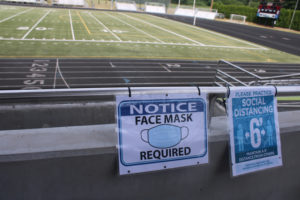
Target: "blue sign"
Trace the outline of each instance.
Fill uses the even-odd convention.
[[[237,87],[239,88],[231,88],[230,96],[228,99],[228,115],[230,131],[231,151],[233,175],[238,175],[264,169],[276,166],[282,165],[280,145],[280,141],[276,98],[274,96],[275,91],[274,87],[259,87],[243,88]]]
[[[119,164],[120,174],[135,173],[176,167],[192,165],[208,162],[207,145],[207,133],[206,110],[205,93],[201,96],[194,94],[169,94],[168,96],[162,95],[137,95],[133,97],[123,96],[117,96],[118,135],[119,143],[118,147],[119,157]]]

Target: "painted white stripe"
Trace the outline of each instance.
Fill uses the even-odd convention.
[[[134,76],[122,77],[122,78],[119,76],[109,76],[111,77],[104,76],[100,77],[102,76],[89,77],[91,76],[86,77],[82,77],[78,76],[74,77],[69,77],[68,80],[75,80],[82,79],[80,80],[89,79],[87,80],[94,79],[120,79],[124,78],[133,79],[145,79],[149,78],[156,79],[165,79],[163,80],[170,79],[178,79],[182,78],[186,79],[193,78],[195,79],[200,78],[209,78],[206,76],[183,76],[179,75],[181,76],[138,76]],[[4,78],[0,80],[28,80],[25,78]],[[44,80],[52,80],[52,78],[47,78]]]
[[[71,29],[72,37],[73,40],[75,40],[74,30],[73,27],[71,13],[69,9],[69,16]]]
[[[207,45],[204,47],[212,47],[223,48],[227,48],[242,49],[252,49],[265,50],[269,50],[267,49],[263,49],[259,47],[254,48],[250,47],[249,48],[247,47],[230,46],[225,46],[211,45]]]
[[[20,67],[24,67],[24,64],[31,64],[31,61],[25,61],[25,60],[21,62],[17,61],[12,62],[4,61],[0,63],[0,67],[1,68],[3,68],[3,66],[1,66],[1,64],[6,64],[19,65],[23,65]],[[180,64],[195,65],[202,65],[200,66],[207,65],[218,65],[215,63],[212,62],[214,61],[209,61],[206,63],[186,63],[176,62],[176,64]],[[149,64],[149,66],[156,66],[158,67],[156,63],[149,62],[143,61],[136,61],[133,63],[142,64]],[[62,60],[64,61],[60,61],[60,63],[74,63],[74,62],[78,63],[82,63],[86,64],[87,62],[79,61],[72,61]],[[98,60],[100,61],[90,61],[88,62],[89,64],[93,63],[104,64],[102,63],[107,63],[107,61]],[[120,61],[114,61],[114,63],[123,64],[131,64],[134,62]],[[258,64],[254,64],[250,63],[246,65],[248,65],[261,66]],[[296,64],[290,64],[286,66],[299,66]],[[278,67],[280,67],[275,65],[281,65],[277,63],[274,63],[274,66]],[[96,67],[106,67],[102,65],[103,66],[93,66]],[[264,63],[261,65],[267,65],[267,66],[269,65]],[[273,64],[272,62],[272,66],[273,68]],[[89,67],[88,65],[87,67]],[[122,65],[121,67],[123,67]],[[126,67],[125,65],[124,67]],[[8,66],[7,68],[9,68]]]
[[[57,58],[56,66],[59,73],[63,81],[67,87],[67,88],[71,88],[70,87],[64,78],[59,66],[59,61]]]
[[[163,85],[178,84],[182,85],[183,84],[189,84],[190,86],[191,82],[190,81],[182,82],[183,81],[177,82],[179,81],[175,81],[173,82],[170,81],[166,82],[157,82],[139,83],[126,83],[127,87],[129,85]],[[71,85],[76,87],[77,86],[85,86],[83,87],[90,86],[114,86],[124,85],[124,83],[94,83],[89,83],[85,84],[71,84]],[[199,82],[201,81],[197,82],[192,82],[195,84],[203,84],[203,82]]]
[[[145,74],[150,73],[158,73],[156,72],[163,73],[167,73],[171,72],[174,74],[180,74],[178,75],[185,74],[198,74],[204,76],[205,71],[105,71],[107,72],[99,71],[66,71],[63,73],[67,74],[71,74],[69,73],[76,74],[100,74],[96,77],[103,77],[100,75],[108,74],[115,74],[119,75],[121,73],[127,74],[134,73],[141,73]],[[1,72],[0,75],[4,75],[11,74],[15,75],[18,74],[28,74],[28,72],[15,72],[12,71],[8,72]],[[28,80],[25,78],[1,78],[1,80],[21,80],[25,79]],[[46,72],[48,73],[43,73],[49,75],[53,73],[54,72]],[[45,78],[45,80],[52,80],[52,78]],[[58,70],[55,70],[55,77],[57,74]],[[207,72],[211,73],[213,72],[215,72],[211,70]],[[186,77],[192,77],[190,76],[186,75],[188,76]],[[201,76],[196,76],[199,77]],[[105,75],[104,77],[106,77]]]
[[[164,68],[166,71],[171,72],[173,72],[165,66],[161,64],[159,65]]]
[[[100,21],[91,13],[89,11],[89,15],[93,18],[101,25],[109,32],[114,36],[117,40],[122,41],[120,38],[109,29]]]
[[[18,16],[27,12],[31,11],[33,8],[29,8],[31,9],[28,9],[19,13],[16,14],[4,19],[0,20],[0,23],[4,22]]]
[[[182,35],[169,30],[159,26],[143,20],[133,17],[123,13],[120,13],[120,14],[132,19],[137,21],[142,22],[151,26],[155,27],[164,31],[172,34],[185,39],[195,43],[201,46],[205,46],[205,45],[199,42],[187,37]]]
[[[56,87],[56,79],[58,68],[58,58],[57,60],[55,70],[54,78],[53,89],[57,88]]]
[[[18,39],[6,38],[2,38],[0,41],[29,41],[56,42],[81,42],[88,43],[86,42],[95,43],[112,43],[131,44],[144,44],[161,45],[180,46],[184,46],[201,47],[205,47],[210,48],[208,47],[225,48],[237,49],[256,50],[268,50],[270,49],[265,49],[248,47],[244,47],[226,46],[220,46],[214,45],[204,46],[195,44],[175,43],[169,43],[151,42],[131,41],[115,41],[95,40],[67,40],[55,39],[57,40],[49,39]]]
[[[113,68],[117,67],[111,63],[113,62],[109,62],[112,68]]]
[[[164,43],[163,41],[152,35],[132,25],[120,19],[119,18],[106,13],[103,13],[125,24],[131,27],[144,34],[162,43]]]
[[[233,40],[246,44],[253,46],[254,46],[263,50],[267,50],[269,49],[259,45],[257,45],[253,43],[239,39],[229,36],[219,33],[202,28],[195,26],[194,26],[184,23],[173,20],[172,21],[168,19],[162,17],[158,17],[153,15],[151,15],[152,17],[159,18],[161,20],[162,20],[170,22],[174,22],[179,24],[182,25],[195,29],[210,33],[211,34],[212,34],[225,38],[232,40]]]
[[[33,25],[35,26],[32,26],[32,27],[22,38],[23,41],[32,31],[47,15],[52,11],[50,10],[46,13],[45,14],[45,15],[36,22],[37,23]]]

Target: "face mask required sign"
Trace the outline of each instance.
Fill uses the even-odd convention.
[[[206,113],[207,107],[206,98],[206,94],[196,95],[198,94],[169,94],[168,96],[164,95],[134,95],[133,97],[123,96],[116,96],[117,108],[118,136],[119,170],[121,175],[124,174],[135,173],[165,169],[200,164],[208,162],[207,137],[207,118]]]
[[[243,87],[230,88],[230,97],[228,98],[227,105],[228,118],[230,131],[231,156],[232,164],[232,172],[233,176],[239,175],[265,169],[282,165],[281,150],[280,138],[278,120],[277,103],[275,95],[275,87],[251,87],[247,88]]]

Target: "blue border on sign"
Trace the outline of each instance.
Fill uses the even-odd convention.
[[[233,101],[234,99],[238,99],[240,100],[246,98],[266,97],[272,97],[272,99],[269,104],[270,106],[271,104],[274,110],[275,108],[274,106],[275,96],[271,95],[266,95],[264,96],[258,96],[242,97],[238,97],[232,98],[231,103],[232,101],[232,120],[233,132],[234,148],[234,152],[235,164],[244,164],[247,162],[248,162],[261,159],[266,159],[274,156],[278,156],[279,152],[278,151],[278,146],[277,137],[278,137],[276,128],[275,111],[271,114],[260,114],[252,116],[234,117],[233,115],[235,107],[233,105]],[[237,162],[236,140],[236,136],[235,131],[236,133],[235,126],[236,120],[243,120],[249,122],[253,117],[257,118],[259,117],[263,117],[266,116],[271,116],[274,123],[275,138],[276,137],[275,142],[276,140],[276,145],[273,146],[276,147],[276,154],[268,156],[257,158],[247,160],[243,161]],[[256,149],[260,150],[269,148],[271,147],[263,147],[265,148],[260,147],[260,148],[248,150],[249,151],[244,151],[244,153],[252,152],[258,150]],[[246,145],[245,143],[244,141],[244,145]]]
[[[201,98],[190,98],[186,99],[163,99],[143,100],[128,100],[120,102],[118,106],[118,127],[119,147],[119,151],[120,159],[121,163],[125,166],[129,166],[142,165],[155,163],[159,163],[173,161],[182,160],[199,158],[204,157],[207,153],[207,125],[206,120],[207,122],[206,109],[206,105],[205,101]],[[123,159],[122,142],[121,123],[120,118],[121,120],[120,112],[121,114],[121,108],[122,104],[130,102],[149,102],[162,101],[166,102],[183,101],[190,101],[188,100],[199,101],[204,104],[203,108],[204,112],[204,116],[205,136],[205,150],[203,154],[185,157],[170,159],[160,160],[148,161],[129,163],[131,164],[126,163]]]

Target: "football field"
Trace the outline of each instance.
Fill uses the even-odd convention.
[[[161,59],[202,60],[216,60],[223,59],[231,61],[252,62],[263,62],[300,63],[300,57],[269,48],[204,29],[186,24],[146,14],[121,12],[63,9],[7,6],[0,5],[0,58],[118,58]]]

